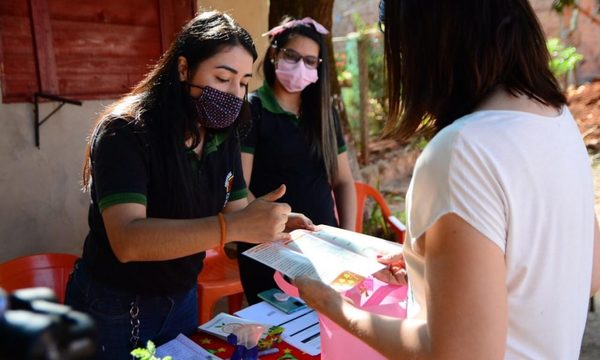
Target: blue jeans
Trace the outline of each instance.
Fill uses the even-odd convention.
[[[175,337],[180,333],[188,335],[195,333],[198,324],[197,293],[196,286],[184,292],[167,296],[152,296],[138,295],[127,290],[117,289],[93,280],[87,271],[85,264],[82,260],[78,260],[68,282],[65,297],[65,303],[77,310],[88,313],[95,321],[98,337],[98,343],[95,359],[109,360],[131,359],[130,351],[136,347],[145,347],[148,340],[152,340],[157,346]],[[136,345],[132,335],[140,337]],[[139,324],[137,332],[135,324]]]

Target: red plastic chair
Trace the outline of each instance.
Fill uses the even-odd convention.
[[[66,285],[70,274],[78,257],[76,255],[61,253],[49,253],[19,257],[0,264],[0,287],[9,292],[19,289],[34,287],[48,287],[54,291],[60,303],[64,303]]]
[[[363,218],[366,199],[369,197],[375,200],[381,209],[383,216],[387,223],[394,232],[395,233],[397,242],[403,243],[406,229],[405,225],[396,217],[391,212],[382,195],[374,188],[368,184],[356,181],[355,185],[357,201],[356,224],[355,231],[361,233],[363,230]]]
[[[219,248],[207,250],[204,266],[198,277],[198,303],[199,323],[203,324],[212,318],[214,307],[217,301],[224,296],[228,296],[228,310],[230,314],[240,310],[242,306],[243,296],[243,289],[239,275],[239,267],[236,259],[231,259],[227,257],[223,250]]]

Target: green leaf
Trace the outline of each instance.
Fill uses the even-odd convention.
[[[575,0],[554,0],[552,4],[552,8],[556,11],[560,13],[562,13],[565,7],[568,7],[573,5],[574,3],[575,5]]]
[[[137,348],[133,350],[130,354],[134,357],[143,360],[172,360],[172,356],[165,356],[165,357],[161,359],[155,356],[156,351],[156,347],[154,343],[152,341],[148,341],[146,345],[146,348]]]
[[[143,348],[137,348],[133,350],[132,350],[130,354],[135,357],[140,359],[144,359],[148,357],[150,354],[147,349]]]
[[[566,47],[558,38],[549,38],[546,44],[551,57],[549,64],[551,70],[557,78],[562,76],[573,70],[578,63],[583,60],[583,55],[577,52],[576,47]]]
[[[149,352],[153,355],[154,355],[156,351],[156,347],[154,343],[150,340],[148,340],[147,344],[147,348]]]

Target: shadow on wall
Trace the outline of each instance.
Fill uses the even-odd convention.
[[[34,142],[33,105],[28,103],[4,104],[0,107],[0,117],[2,124],[0,135],[0,227],[0,262],[19,256],[45,252],[64,252],[80,254],[84,238],[87,232],[87,213],[90,196],[81,192],[80,177],[86,138],[94,120],[103,107],[113,101],[106,101],[85,101],[82,107],[64,107],[50,118],[40,129],[40,149],[36,148]],[[55,108],[56,103],[45,103],[40,106],[40,112],[43,117]]]

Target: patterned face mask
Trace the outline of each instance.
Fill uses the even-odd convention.
[[[192,98],[192,102],[196,111],[200,124],[205,127],[211,129],[221,129],[226,128],[232,125],[238,117],[243,104],[243,100],[234,95],[207,86],[203,87],[189,83],[186,83],[190,86],[202,89],[202,94],[197,98]]]

